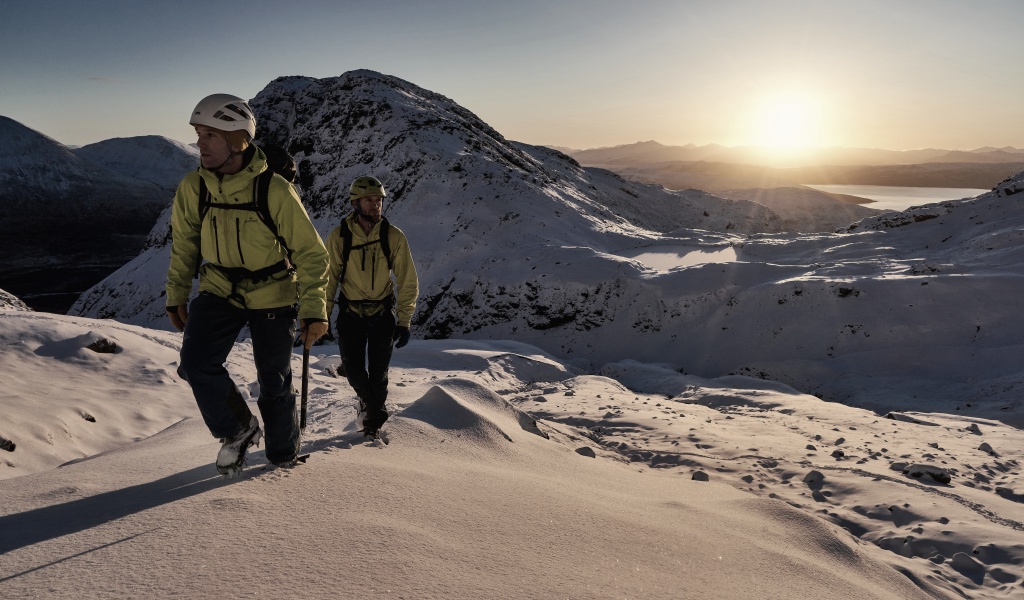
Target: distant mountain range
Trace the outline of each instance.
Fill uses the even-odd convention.
[[[936,162],[947,163],[1024,163],[1024,150],[1011,147],[998,148],[986,147],[969,151],[925,149],[903,151],[879,149],[831,147],[821,148],[802,148],[783,151],[761,146],[749,146],[729,147],[716,144],[675,146],[663,145],[653,140],[631,144],[583,150],[561,147],[555,148],[588,165],[647,165],[660,162],[699,161],[762,166],[781,168],[825,166],[868,166],[907,165]]]
[[[584,165],[609,169],[631,180],[664,186],[670,189],[699,189],[734,198],[727,191],[742,189],[796,188],[804,184],[840,184],[989,189],[1008,177],[1024,170],[1024,150],[983,148],[968,152],[937,150],[900,151],[832,148],[816,149],[817,154],[796,155],[780,158],[771,156],[768,149],[755,147],[728,148],[723,146],[665,146],[655,142],[641,142],[637,144],[581,151],[562,149]]]

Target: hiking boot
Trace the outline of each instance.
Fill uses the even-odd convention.
[[[310,455],[308,454],[301,455],[298,455],[290,459],[282,461],[272,461],[264,467],[269,470],[280,469],[290,469],[306,462]]]
[[[223,445],[218,454],[216,465],[218,472],[229,478],[234,477],[245,463],[245,453],[251,445],[258,445],[262,435],[257,418],[253,415],[248,426],[240,433],[232,438],[221,438]]]
[[[362,427],[360,431],[366,436],[372,438],[376,438],[380,429],[381,429],[388,418],[388,412],[381,410],[371,410],[363,419],[361,423]]]

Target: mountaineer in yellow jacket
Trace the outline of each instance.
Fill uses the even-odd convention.
[[[383,218],[383,200],[387,193],[380,181],[373,177],[359,177],[350,185],[350,201],[354,210],[328,237],[327,245],[330,256],[330,276],[327,290],[329,315],[337,298],[338,314],[336,324],[346,377],[359,397],[361,428],[366,437],[375,438],[388,416],[385,406],[388,393],[388,371],[393,349],[405,347],[410,337],[410,324],[419,292],[417,274],[407,239],[403,232]]]
[[[184,334],[178,372],[190,384],[201,413],[212,434],[223,442],[216,464],[221,473],[232,477],[242,466],[247,448],[258,443],[262,434],[258,422],[223,365],[241,329],[248,324],[260,388],[258,405],[266,432],[266,459],[277,465],[294,466],[299,446],[299,430],[291,381],[291,363],[296,317],[300,318],[303,341],[307,348],[328,331],[327,312],[328,254],[289,180],[269,170],[265,153],[251,142],[255,134],[255,119],[249,105],[239,97],[216,93],[197,104],[190,121],[197,133],[202,167],[184,177],[175,194],[171,220],[172,244],[166,291],[167,310],[173,325]],[[205,261],[198,269],[200,295],[188,303],[199,261]],[[263,210],[257,210],[260,182],[265,186]],[[200,210],[200,193],[210,194]]]

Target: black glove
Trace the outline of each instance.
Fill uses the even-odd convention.
[[[393,335],[393,341],[395,341],[395,348],[402,348],[410,341],[410,331],[408,327],[401,326],[397,326]]]

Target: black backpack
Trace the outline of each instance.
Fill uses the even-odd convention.
[[[258,217],[270,230],[288,254],[288,260],[257,271],[251,271],[244,269],[232,269],[216,266],[227,274],[234,284],[246,278],[256,281],[260,281],[282,270],[292,269],[291,259],[292,252],[283,237],[279,234],[277,226],[269,212],[269,185],[275,173],[283,177],[290,183],[294,182],[297,170],[294,158],[279,146],[269,144],[259,146],[266,156],[268,169],[258,175],[253,198],[249,203],[241,204],[213,203],[204,178],[200,177],[199,188],[199,202],[198,209],[201,229],[203,221],[210,208],[217,208],[255,212]],[[203,259],[200,251],[197,255],[195,277],[198,278]]]

